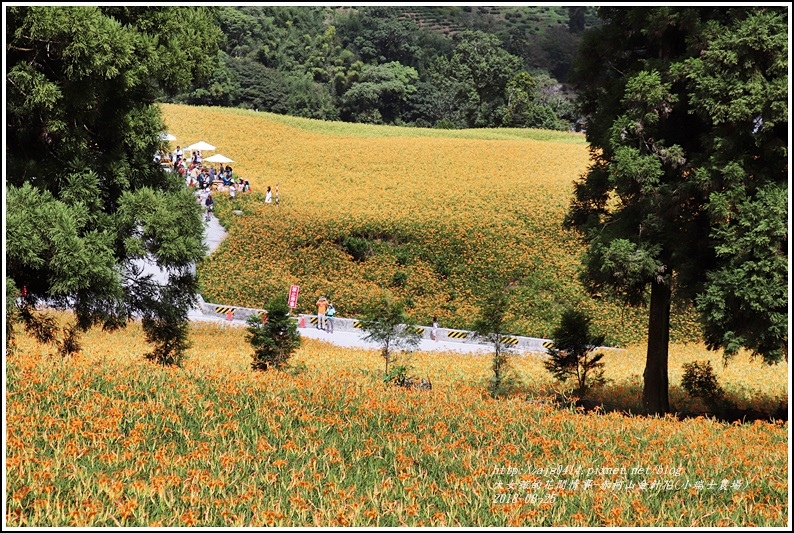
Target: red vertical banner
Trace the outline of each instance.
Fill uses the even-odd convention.
[[[299,290],[299,285],[291,285],[289,294],[288,303],[289,309],[293,309],[297,307],[297,302]]]

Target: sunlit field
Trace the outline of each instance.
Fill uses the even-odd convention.
[[[213,303],[260,308],[272,295],[300,285],[299,312],[315,312],[314,303],[322,294],[334,301],[340,316],[356,317],[365,302],[387,290],[406,301],[408,314],[416,323],[429,324],[436,315],[442,327],[469,329],[485,296],[493,290],[491,283],[508,288],[510,303],[507,319],[512,333],[542,338],[550,337],[564,309],[572,306],[588,312],[611,346],[624,346],[643,341],[648,311],[628,308],[604,295],[596,300],[587,295],[578,279],[584,247],[573,232],[561,227],[573,190],[573,182],[587,170],[589,152],[582,134],[521,129],[471,130],[439,130],[336,123],[232,109],[163,105],[164,121],[182,146],[204,139],[217,147],[215,151],[233,159],[234,172],[251,183],[253,192],[238,196],[233,205],[227,193],[217,193],[215,211],[229,235],[219,249],[198,268],[204,299]],[[673,313],[673,340],[695,340],[699,329],[690,310]],[[266,188],[279,184],[279,205],[264,203]]]
[[[486,392],[491,360],[487,355],[420,353],[400,357],[417,375],[431,379],[431,391],[407,390],[382,384],[383,362],[376,351],[341,348],[307,338],[292,361],[302,373],[255,372],[250,369],[252,351],[243,328],[209,324],[192,325],[190,349],[183,368],[162,368],[142,358],[148,348],[138,323],[120,332],[88,331],[80,354],[64,359],[20,332],[15,354],[7,356],[6,430],[7,526],[785,526],[788,512],[788,422],[723,423],[704,417],[687,419],[635,417],[629,413],[640,402],[643,346],[607,353],[608,385],[597,393],[624,411],[584,413],[537,401],[559,388],[536,355],[513,356],[513,365],[522,384],[511,397],[494,400]],[[673,344],[670,363],[671,402],[678,407],[688,401],[678,385],[684,361],[712,359],[720,383],[734,401],[769,411],[787,399],[787,370],[739,355],[727,368],[701,346]]]

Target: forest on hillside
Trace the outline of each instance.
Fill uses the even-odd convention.
[[[370,6],[348,7],[306,6],[249,6],[213,8],[223,38],[211,78],[167,100],[171,102],[212,106],[237,107],[324,120],[440,128],[521,127],[567,130],[580,127],[572,95],[565,84],[584,30],[598,24],[595,8],[579,6],[562,7],[546,6]]]

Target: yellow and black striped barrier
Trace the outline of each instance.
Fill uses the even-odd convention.
[[[423,335],[424,333],[424,328],[419,326],[414,326],[410,327],[407,327],[406,330],[410,333],[418,334],[419,335]]]
[[[502,344],[509,345],[517,345],[519,341],[519,339],[514,337],[506,337],[502,338]]]
[[[314,325],[316,325],[318,322],[318,318],[317,316],[314,316],[310,317],[310,323]]]
[[[234,314],[235,310],[234,308],[230,307],[216,307],[214,312],[221,314],[226,314],[230,313]]]
[[[447,333],[447,337],[450,338],[455,338],[460,339],[468,337],[469,333],[465,331],[448,331]]]
[[[547,342],[543,342],[543,347],[547,349],[551,349],[554,345],[554,342],[550,341],[545,341]]]
[[[362,323],[359,321],[354,321],[353,323],[353,327],[356,328],[362,328]]]

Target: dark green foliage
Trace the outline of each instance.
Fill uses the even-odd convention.
[[[408,274],[402,270],[397,270],[393,276],[391,282],[392,286],[397,287],[403,287],[406,283],[408,279]]]
[[[564,82],[580,35],[567,31],[567,17],[556,8],[530,7],[506,7],[504,19],[498,9],[485,8],[466,14],[460,8],[376,6],[344,7],[298,6],[248,6],[216,8],[219,25],[226,38],[223,51],[217,56],[208,80],[175,97],[175,101],[196,104],[233,106],[317,119],[431,127],[440,123],[458,127],[503,126],[566,129],[571,120],[562,115],[572,106],[553,106],[539,95],[532,103],[531,120],[504,120],[505,82],[513,76],[526,71],[549,73]],[[544,22],[540,32],[530,31],[523,21],[530,12]],[[571,97],[554,88],[556,96],[569,102]]]
[[[137,306],[142,309],[142,327],[147,341],[155,345],[154,351],[146,353],[145,357],[162,365],[172,365],[181,366],[185,352],[190,347],[189,336],[189,323],[186,319],[188,311],[194,303],[198,285],[195,277],[188,267],[180,268],[170,276],[168,285],[162,286],[145,277],[138,285],[135,298],[141,298]]]
[[[342,242],[342,247],[348,254],[352,256],[355,261],[361,262],[365,260],[373,254],[371,242],[368,239],[361,237],[350,236],[345,238]]]
[[[16,351],[16,343],[14,325],[19,319],[19,306],[17,302],[20,296],[20,292],[10,277],[5,277],[5,312],[4,317],[6,332],[6,351],[7,355],[13,355]]]
[[[410,66],[416,65],[423,51],[417,44],[418,37],[420,33],[418,26],[411,19],[397,17],[395,12],[392,8],[383,6],[371,6],[359,9],[358,16],[341,19],[342,24],[339,29],[342,37],[342,45],[348,48],[366,63],[373,64],[382,64],[392,62],[397,62]]]
[[[407,382],[413,378],[409,375],[410,369],[407,365],[399,365],[395,364],[384,376],[383,382],[397,386],[405,386]]]
[[[696,361],[683,364],[684,373],[682,377],[681,384],[685,391],[692,397],[702,399],[711,414],[727,420],[741,420],[749,418],[765,418],[764,414],[751,410],[740,410],[728,396],[718,382],[710,361],[702,362]]]
[[[712,406],[719,402],[724,396],[724,392],[719,384],[712,367],[710,361],[702,362],[696,361],[683,364],[684,373],[682,377],[681,384],[684,389],[690,396],[703,399]]]
[[[593,148],[594,163],[585,177],[577,183],[566,222],[580,229],[589,246],[586,263],[586,282],[593,292],[619,294],[629,305],[645,305],[651,287],[648,345],[643,402],[648,413],[668,412],[667,367],[671,303],[698,305],[708,347],[723,348],[728,356],[745,346],[772,362],[787,353],[787,215],[785,207],[788,190],[788,98],[786,9],[770,7],[711,8],[707,7],[600,8],[604,26],[586,32],[575,72],[582,110],[587,116],[587,137]]]
[[[182,348],[180,342],[171,343],[168,330],[179,337],[177,322],[185,320],[194,291],[175,298],[142,280],[134,262],[148,257],[169,273],[172,291],[179,290],[193,263],[204,255],[199,209],[177,175],[167,175],[151,159],[155,151],[162,148],[159,133],[165,129],[155,100],[188,89],[193,80],[204,81],[211,72],[220,37],[210,8],[19,6],[7,10],[6,144],[7,164],[7,285],[28,291],[23,305],[32,309],[40,305],[72,309],[76,325],[66,326],[61,335],[41,329],[34,311],[24,311],[16,316],[44,335],[40,338],[58,341],[62,354],[79,349],[78,332],[97,324],[110,329],[122,326],[134,316],[151,317],[148,305],[155,300],[159,319],[170,325],[150,338],[170,357]]]
[[[592,334],[590,330],[591,318],[581,311],[569,309],[562,313],[559,325],[552,334],[553,346],[546,351],[550,359],[544,361],[544,365],[558,380],[565,382],[570,378],[575,379],[577,387],[574,392],[579,395],[583,395],[591,387],[605,383],[603,375],[604,370],[603,353],[594,353],[597,348],[604,345],[604,336]]]
[[[412,350],[421,342],[421,335],[410,329],[411,325],[405,312],[405,303],[392,297],[389,293],[365,303],[360,321],[362,331],[366,333],[364,340],[375,342],[381,345],[381,354],[385,363],[385,375],[389,376],[389,366],[395,359],[395,350]]]
[[[38,342],[47,344],[56,340],[58,329],[57,322],[53,316],[45,313],[38,312],[28,299],[23,298],[21,303],[17,305],[16,314],[21,320],[26,329]]]
[[[456,125],[452,121],[445,119],[441,119],[435,124],[434,128],[441,129],[456,129]]]
[[[356,122],[383,123],[393,123],[398,116],[402,106],[416,90],[415,84],[418,79],[418,75],[415,69],[395,61],[379,65],[366,65],[359,76],[342,96],[343,113],[341,118]]]
[[[296,322],[290,317],[290,310],[288,306],[288,298],[285,293],[274,297],[266,303],[267,314],[263,316],[266,320],[255,315],[248,318],[247,323],[248,339],[254,349],[252,368],[256,370],[267,370],[271,368],[282,371],[286,368],[292,355],[301,345],[301,337],[298,331]]]

